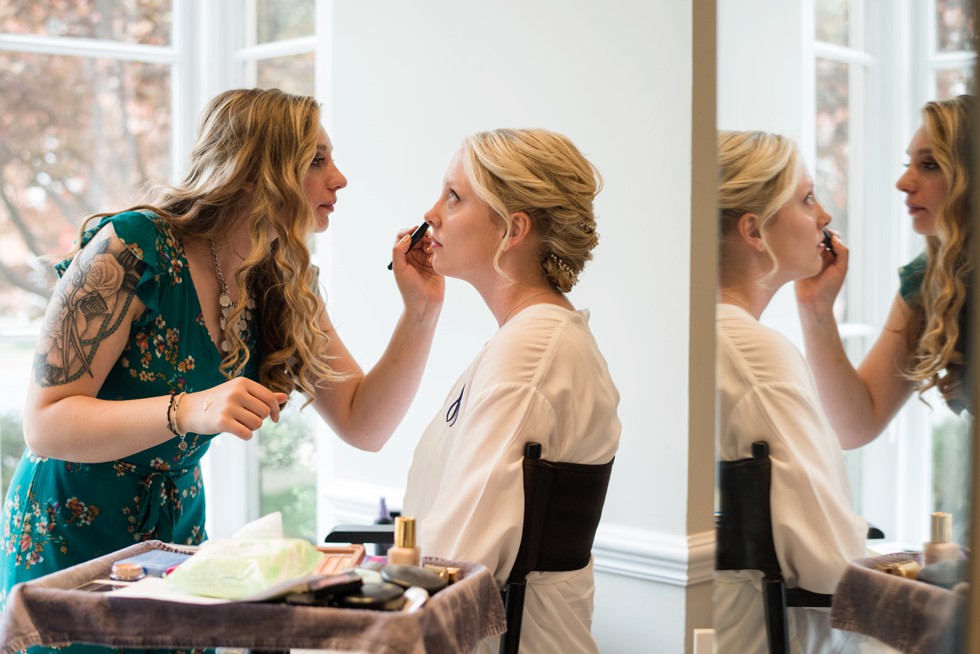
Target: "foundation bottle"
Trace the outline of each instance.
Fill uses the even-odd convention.
[[[952,515],[944,512],[936,512],[931,514],[931,532],[930,541],[924,544],[924,564],[928,565],[941,561],[958,559],[960,555],[960,547],[955,543],[951,542],[952,534]]]
[[[387,563],[394,565],[420,566],[421,550],[416,546],[416,522],[413,517],[399,516],[394,519],[394,546],[388,549],[387,556]]]

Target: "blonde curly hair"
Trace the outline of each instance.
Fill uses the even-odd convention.
[[[233,221],[241,220],[249,229],[252,245],[236,275],[237,286],[256,295],[262,316],[257,328],[262,354],[259,364],[259,382],[270,389],[288,394],[297,389],[311,400],[317,387],[344,378],[323,358],[330,336],[320,328],[318,320],[323,306],[307,240],[316,227],[316,218],[302,183],[315,157],[320,126],[320,108],[314,97],[291,95],[276,89],[239,89],[226,91],[213,98],[202,114],[188,172],[180,185],[158,189],[154,202],[131,208],[152,211],[169,224],[177,237],[215,238],[226,232]],[[235,325],[246,308],[247,295],[242,292],[224,327],[224,336],[231,346],[221,364],[221,372],[229,379],[241,374],[251,356]],[[91,215],[82,226],[82,233],[90,222],[116,212]]]
[[[465,139],[462,147],[464,173],[479,199],[488,204],[505,226],[507,237],[512,233],[512,214],[522,212],[528,215],[541,243],[540,264],[546,279],[557,291],[568,292],[574,286],[598,242],[593,202],[602,187],[601,175],[566,136],[543,129],[499,129],[473,134]],[[504,246],[503,241],[494,258],[494,270],[503,275],[499,262]]]
[[[936,235],[926,237],[927,265],[921,292],[913,303],[908,332],[911,357],[906,375],[917,383],[919,395],[936,386],[948,402],[953,402],[961,392],[962,374],[965,363],[965,319],[970,277],[973,267],[970,246],[972,229],[970,199],[973,176],[971,133],[975,101],[972,96],[962,95],[952,99],[929,102],[922,108],[923,126],[932,146],[933,155],[947,182],[947,193],[937,215]]]

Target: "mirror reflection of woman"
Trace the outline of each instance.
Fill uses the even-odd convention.
[[[907,168],[895,185],[905,196],[913,231],[925,237],[925,252],[899,270],[900,288],[893,301],[884,328],[865,358],[856,368],[848,361],[833,314],[833,303],[842,286],[847,269],[849,249],[835,238],[836,259],[827,254],[822,274],[795,284],[808,358],[816,378],[824,407],[845,448],[855,448],[871,441],[880,434],[915,390],[921,394],[935,386],[954,412],[970,411],[966,365],[968,280],[974,264],[968,247],[971,231],[970,190],[972,186],[971,132],[975,101],[971,95],[927,103],[922,110],[923,123],[909,143]]]
[[[812,182],[796,146],[785,137],[763,132],[722,132],[719,137],[719,182],[718,193],[721,242],[717,343],[719,406],[718,457],[723,460],[750,458],[753,441],[768,441],[772,463],[771,508],[775,548],[787,585],[825,594],[832,593],[848,562],[865,555],[867,524],[853,512],[848,482],[839,442],[819,403],[815,382],[803,355],[784,335],[758,322],[776,291],[784,284],[819,273],[827,256],[822,229],[832,220],[815,199]],[[715,576],[714,618],[717,652],[767,653],[760,571],[718,571]],[[887,651],[863,636],[830,629],[828,609],[790,608],[788,628],[793,652]]]

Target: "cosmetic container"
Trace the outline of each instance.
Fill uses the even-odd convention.
[[[391,565],[397,565],[420,566],[421,550],[416,546],[416,521],[413,517],[399,516],[394,519],[394,545],[387,552],[387,562]]]
[[[364,609],[398,611],[404,606],[404,589],[394,584],[384,582],[377,583],[365,584],[360,588],[340,598],[339,603],[341,607]]]
[[[386,497],[380,497],[379,504],[379,512],[378,517],[374,520],[374,524],[392,524],[393,520],[386,504]],[[377,543],[374,546],[374,554],[377,556],[384,556],[388,548],[388,545]]]
[[[138,563],[123,561],[118,561],[112,564],[110,575],[110,579],[117,581],[138,581],[146,576],[143,566]]]
[[[931,532],[930,541],[924,544],[924,564],[928,565],[941,561],[958,559],[960,555],[960,547],[955,543],[951,542],[952,534],[952,515],[944,512],[936,512],[931,515]]]
[[[381,573],[383,581],[395,584],[405,589],[416,587],[422,588],[426,591],[428,596],[434,595],[448,585],[447,580],[430,570],[422,567],[403,565],[390,564],[382,568]]]

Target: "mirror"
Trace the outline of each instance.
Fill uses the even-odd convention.
[[[851,253],[847,279],[833,309],[849,359],[859,363],[880,334],[899,285],[897,270],[924,250],[924,239],[913,231],[904,193],[894,187],[909,159],[905,148],[923,120],[919,110],[926,101],[975,92],[974,3],[969,0],[902,0],[892,3],[828,0],[786,2],[782,0],[737,0],[718,3],[718,127],[723,130],[758,129],[787,135],[798,144],[815,183],[816,194]],[[868,445],[845,452],[844,458],[854,510],[884,532],[885,538],[869,542],[878,552],[921,550],[930,537],[930,513],[941,510],[953,514],[953,542],[970,545],[972,421],[953,413],[933,390],[920,401],[915,393],[881,435]],[[760,321],[782,333],[802,351],[803,339],[792,284],[786,284],[772,299]]]

